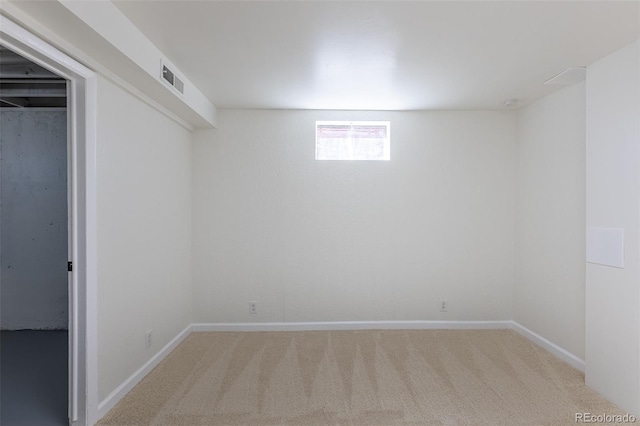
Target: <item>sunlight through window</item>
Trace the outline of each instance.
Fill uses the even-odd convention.
[[[382,160],[390,160],[390,121],[316,121],[316,160],[367,160],[371,161]]]

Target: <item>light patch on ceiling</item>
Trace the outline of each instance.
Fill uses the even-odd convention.
[[[322,104],[324,98],[329,108],[340,109],[392,109],[397,107],[398,90],[395,84],[397,73],[396,49],[394,45],[393,37],[385,36],[372,37],[368,35],[347,44],[336,35],[323,41],[324,46],[317,49],[313,54],[314,98],[311,104]]]
[[[322,52],[316,57],[315,78],[315,93],[321,98],[326,97],[328,102],[333,108],[386,109],[390,107],[394,97],[393,78],[395,67],[395,61],[391,58],[339,52]]]
[[[569,65],[586,66],[637,39],[639,34],[639,2],[612,1],[311,1],[117,1],[116,6],[219,108],[416,110],[426,109],[455,110],[503,109],[504,99],[519,98],[518,108],[549,94],[563,86],[542,83]]]

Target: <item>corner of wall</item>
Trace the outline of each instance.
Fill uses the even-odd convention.
[[[559,90],[519,110],[517,114],[516,157],[516,179],[517,183],[516,206],[515,259],[513,293],[513,317],[516,322],[580,357],[584,357],[584,195],[585,87],[583,82]]]

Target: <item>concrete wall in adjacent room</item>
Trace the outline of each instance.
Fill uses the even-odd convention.
[[[67,230],[67,111],[35,110],[24,109],[20,111],[0,110],[0,168],[1,172],[0,209],[0,287],[1,307],[0,328],[9,330],[26,329],[68,329]]]

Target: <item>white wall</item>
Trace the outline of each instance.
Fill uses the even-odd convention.
[[[585,230],[585,83],[583,82],[553,93],[517,112],[517,193],[514,297],[513,320],[546,338],[579,358],[584,359],[585,274],[584,270]]]
[[[219,110],[219,129],[197,132],[193,146],[194,308],[196,322],[395,320],[503,320],[511,318],[513,268],[514,208],[515,114],[495,112],[363,112]],[[314,160],[315,120],[391,120],[391,162],[320,162]],[[449,313],[438,312],[438,298],[449,299]],[[258,315],[249,315],[249,300],[258,301]]]
[[[587,68],[586,194],[586,226],[591,227],[624,228],[624,269],[587,263],[586,276],[586,383],[625,410],[640,416],[640,292],[638,288],[640,281],[640,195],[639,191],[640,175],[640,43],[636,42],[604,58]]]
[[[98,150],[97,154],[98,264],[99,399],[102,400],[191,322],[191,186],[190,132],[104,79],[100,79],[98,87]],[[145,331],[154,329],[153,346],[145,349]]]
[[[0,271],[1,291],[0,328],[9,330],[30,329],[68,329],[67,214],[67,111],[36,110],[32,109],[12,110],[2,109],[0,113],[0,141],[1,201],[0,216],[1,232]]]

